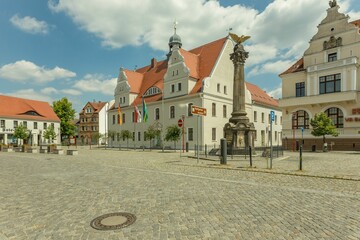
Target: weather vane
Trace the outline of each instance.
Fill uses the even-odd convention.
[[[174,25],[174,32],[176,35],[176,31],[178,23],[175,18],[174,22],[173,27]]]

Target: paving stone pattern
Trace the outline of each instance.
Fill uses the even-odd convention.
[[[225,167],[213,162],[186,158],[180,158],[179,153],[152,151],[152,152],[93,149],[84,148],[79,150],[79,155],[75,156],[44,154],[8,153],[0,152],[0,240],[17,239],[189,239],[360,239],[360,181],[267,173],[258,171],[245,171],[236,167],[237,162]],[[95,217],[112,212],[130,212],[138,217],[134,224],[125,228],[111,231],[99,231],[90,227],[90,223]],[[353,160],[353,168],[360,168]]]

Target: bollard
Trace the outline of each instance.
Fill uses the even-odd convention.
[[[250,163],[250,167],[252,167],[252,148],[253,147],[249,146],[249,155]]]
[[[221,144],[221,158],[220,163],[223,164],[227,164],[227,143],[225,138],[223,138],[220,140]]]
[[[190,143],[186,142],[186,152],[189,152],[189,144]]]
[[[195,143],[194,148],[195,157],[197,154],[197,145]]]
[[[300,155],[300,161],[299,166],[299,170],[302,171],[302,145],[300,145],[300,151],[299,149]]]
[[[207,144],[205,144],[205,156],[207,159]]]

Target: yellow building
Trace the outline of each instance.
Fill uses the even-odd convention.
[[[360,81],[359,77],[360,37],[360,20],[349,22],[349,17],[339,12],[339,7],[335,1],[330,1],[330,7],[327,11],[327,15],[318,26],[318,32],[311,38],[309,47],[304,53],[303,57],[287,70],[279,75],[282,79],[282,98],[278,104],[283,110],[283,139],[284,145],[287,149],[296,148],[303,139],[304,149],[321,149],[323,144],[322,137],[315,137],[311,135],[310,119],[317,113],[324,112],[331,118],[337,129],[338,137],[325,136],[329,149],[338,150],[360,150]]]

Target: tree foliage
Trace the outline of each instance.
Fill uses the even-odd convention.
[[[313,129],[310,133],[314,136],[321,136],[323,137],[323,141],[325,144],[325,137],[326,135],[330,135],[336,137],[338,136],[338,131],[337,133],[336,128],[331,119],[323,112],[317,114],[315,114],[314,118],[311,119],[310,123]]]
[[[127,140],[127,149],[128,147],[128,143],[129,139],[133,137],[131,132],[128,130],[122,130],[120,135],[121,137],[122,138]]]
[[[54,129],[53,125],[49,125],[51,126],[48,126],[46,130],[44,131],[43,136],[45,139],[50,140],[51,143],[53,143],[53,142],[56,138],[56,133]]]
[[[181,129],[176,125],[170,125],[172,126],[168,126],[166,130],[165,139],[167,141],[173,141],[175,149],[176,149],[176,142],[180,140],[181,134]]]
[[[92,137],[94,141],[95,142],[97,143],[98,146],[100,143],[100,139],[103,138],[104,135],[98,132],[96,132],[92,134]]]
[[[74,120],[76,111],[72,108],[72,103],[68,101],[69,100],[65,97],[57,101],[54,101],[52,107],[57,116],[59,117],[61,122],[60,126],[61,134],[61,138],[62,140],[64,136],[71,136],[75,134],[75,127],[72,123],[71,121]]]
[[[156,130],[153,126],[149,126],[146,132],[145,133],[145,138],[150,141],[150,149],[151,147],[151,140],[157,138],[155,137],[159,137],[161,135],[161,131],[157,129]]]
[[[25,125],[20,124],[15,128],[14,135],[15,138],[24,140],[29,138],[29,134],[27,130],[27,127],[23,126]]]

